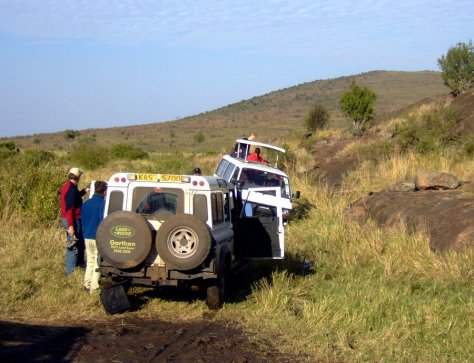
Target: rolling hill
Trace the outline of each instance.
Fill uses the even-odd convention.
[[[331,113],[331,126],[345,128],[350,124],[343,118],[339,110],[339,100],[341,93],[348,89],[352,80],[356,81],[358,85],[367,86],[374,90],[378,97],[375,105],[376,111],[376,122],[389,118],[404,108],[425,98],[448,93],[449,89],[444,85],[439,72],[428,71],[412,72],[386,71],[373,71],[357,75],[325,80],[316,80],[248,99],[212,111],[173,121],[102,129],[81,129],[79,124],[75,129],[81,132],[80,140],[92,142],[107,146],[119,143],[130,143],[147,151],[191,150],[202,151],[219,151],[226,147],[232,147],[233,140],[252,131],[257,133],[259,140],[269,142],[283,137],[291,131],[304,131],[304,119],[310,107],[316,103],[322,103]],[[39,134],[10,138],[18,147],[23,148],[32,146],[50,149],[60,149],[67,148],[71,141],[66,140],[62,131],[54,133]],[[205,142],[194,146],[194,136],[200,132],[205,136]]]

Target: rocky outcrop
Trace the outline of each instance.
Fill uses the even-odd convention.
[[[415,180],[416,188],[421,190],[444,189],[455,189],[460,186],[460,182],[457,177],[451,174],[447,173],[439,172],[435,172],[427,170],[421,170],[417,172]]]
[[[353,218],[358,219],[371,218],[384,226],[394,226],[403,221],[411,232],[420,231],[426,232],[430,239],[430,245],[433,250],[444,251],[448,249],[461,250],[469,246],[474,247],[474,182],[466,182],[456,189],[438,189],[440,183],[438,179],[430,185],[420,178],[420,186],[427,186],[416,190],[412,189],[413,184],[405,184],[407,191],[401,192],[399,187],[388,190],[369,194],[352,204],[347,213]],[[451,187],[457,183],[449,183]],[[452,182],[451,177],[447,179]]]

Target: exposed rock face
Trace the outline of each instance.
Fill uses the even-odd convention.
[[[417,172],[415,180],[416,188],[419,189],[423,189],[427,190],[432,189],[457,189],[460,185],[460,181],[453,175],[448,173],[436,172],[425,170],[421,170]]]
[[[349,215],[357,219],[370,217],[382,225],[392,226],[398,224],[402,219],[411,231],[425,231],[430,238],[430,245],[432,249],[439,251],[450,249],[461,250],[466,247],[474,245],[474,183],[467,183],[456,190],[422,190],[402,193],[394,191],[384,191],[371,194],[355,202],[348,211]]]

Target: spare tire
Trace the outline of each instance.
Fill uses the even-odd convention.
[[[188,214],[177,214],[166,219],[157,232],[156,239],[156,246],[159,256],[171,267],[180,270],[190,270],[197,267],[203,263],[210,253],[212,242],[210,232],[206,224],[196,216]]]
[[[133,212],[125,211],[118,211],[107,216],[101,223],[98,228],[96,238],[98,251],[101,257],[108,263],[115,267],[122,269],[132,268],[137,266],[143,262],[150,252],[152,241],[152,231],[148,222],[144,217]]]

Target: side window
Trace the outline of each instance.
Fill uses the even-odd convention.
[[[232,179],[237,180],[238,180],[239,172],[240,172],[240,168],[238,167],[236,167],[232,176],[230,180],[232,181]]]
[[[233,174],[235,167],[235,165],[231,163],[230,162],[226,170],[225,171],[223,178],[226,180],[230,180],[230,179]]]
[[[224,201],[224,220],[227,222],[229,222],[231,218],[230,209],[230,197],[229,193],[227,193],[223,195]]]
[[[193,197],[193,215],[194,215],[199,218],[205,222],[207,222],[208,218],[208,217],[207,196],[198,194]]]
[[[211,202],[212,214],[213,224],[219,224],[224,222],[223,203],[223,197],[221,193],[215,193],[211,194]]]
[[[227,160],[224,159],[223,158],[217,168],[215,174],[221,177],[222,177],[229,163]]]
[[[121,211],[123,208],[124,195],[122,191],[114,190],[116,191],[112,191],[109,195],[109,202],[107,214],[110,214],[117,211]]]

